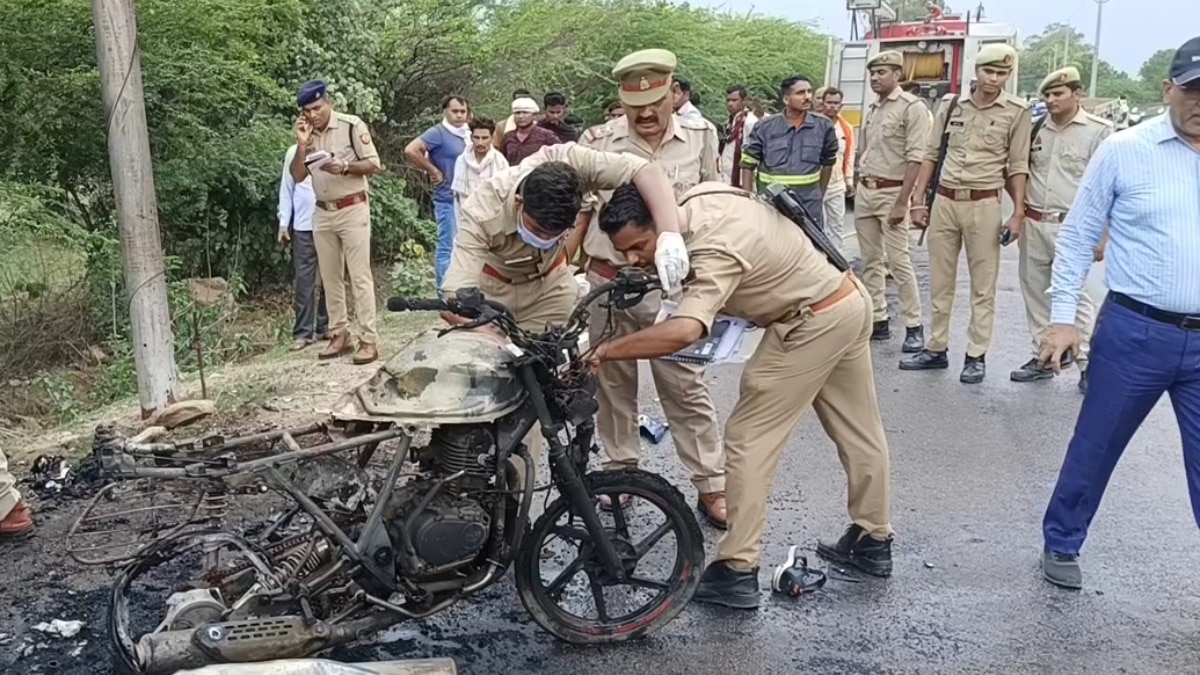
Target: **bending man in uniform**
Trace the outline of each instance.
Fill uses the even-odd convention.
[[[612,188],[631,181],[642,191],[655,214],[667,219],[659,268],[665,285],[678,284],[687,273],[687,254],[678,231],[674,196],[664,171],[637,157],[601,152],[570,143],[545,147],[521,163],[487,180],[463,203],[450,264],[444,283],[445,296],[452,297],[459,288],[478,287],[488,298],[506,305],[522,328],[537,331],[552,323],[566,323],[577,299],[577,285],[567,265],[571,252],[565,239],[577,220],[584,192]],[[534,460],[541,455],[541,433],[536,426],[528,440]],[[450,323],[464,322],[463,318],[448,313],[442,317]]]
[[[656,358],[673,353],[707,335],[719,311],[764,326],[764,337],[742,374],[739,399],[725,429],[728,530],[719,542],[716,560],[705,569],[696,600],[737,608],[754,609],[759,603],[757,571],[769,493],[781,457],[795,426],[812,405],[826,432],[835,443],[847,475],[849,511],[852,523],[838,542],[818,545],[818,555],[881,577],[892,572],[888,448],[875,394],[869,341],[873,325],[870,297],[853,276],[834,269],[796,226],[770,206],[726,185],[705,183],[684,194],[679,213],[694,275],[685,283],[677,312],[669,320],[597,347],[593,357],[593,368],[612,361]],[[645,266],[655,257],[655,219],[636,189],[619,188],[600,215],[600,226],[631,264]]]
[[[671,87],[677,62],[674,53],[657,48],[635,52],[621,59],[613,69],[614,78],[620,83],[619,96],[626,115],[607,124],[587,131],[580,142],[595,149],[641,157],[661,167],[669,176],[677,197],[701,182],[718,180],[716,129],[704,119],[690,119],[671,114]],[[698,495],[698,511],[714,526],[723,530],[727,521],[724,470],[716,411],[704,379],[704,365],[651,360],[650,368],[679,458],[690,473]],[[599,411],[597,428],[607,459],[606,470],[638,466],[641,446],[638,424],[639,378],[637,362],[611,362],[597,373]],[[653,293],[636,306],[623,310],[613,309],[610,326],[607,312],[592,312],[589,337],[595,341],[608,327],[617,337],[653,325],[660,309],[660,299]],[[588,227],[583,240],[589,283],[597,286],[614,278],[625,261],[598,227]],[[611,507],[609,495],[602,495],[602,506]],[[600,203],[608,199],[608,193],[598,194]]]

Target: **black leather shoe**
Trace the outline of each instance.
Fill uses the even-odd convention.
[[[884,320],[880,321],[874,321],[872,333],[870,339],[876,341],[882,341],[890,339],[891,336],[889,324],[889,320]]]
[[[922,326],[906,327],[906,336],[902,346],[902,353],[916,354],[922,352],[925,345]]]
[[[985,355],[981,355],[977,357],[966,356],[963,369],[960,375],[960,382],[967,384],[977,384],[982,382],[986,373]]]
[[[1078,389],[1080,393],[1086,395],[1088,391],[1088,381],[1087,370],[1082,370],[1080,374],[1080,379],[1078,383]]]
[[[947,351],[934,352],[924,348],[922,351],[910,357],[901,360],[898,367],[902,370],[925,370],[948,369]]]
[[[703,572],[700,583],[694,597],[694,601],[737,609],[757,609],[760,601],[758,578],[758,568],[748,571],[737,571],[723,562],[712,562]]]
[[[1053,372],[1042,368],[1038,358],[1034,358],[1010,373],[1010,379],[1015,382],[1030,382],[1040,380],[1053,379]]]
[[[819,556],[829,561],[858,569],[874,576],[890,577],[893,567],[891,549],[892,539],[882,540],[869,536],[863,528],[855,524],[851,524],[836,544],[818,543],[816,551]]]

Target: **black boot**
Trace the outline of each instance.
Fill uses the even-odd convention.
[[[906,336],[902,346],[902,353],[915,354],[923,351],[925,345],[922,326],[906,327]]]
[[[986,373],[985,355],[974,357],[968,355],[965,359],[963,369],[960,375],[960,382],[967,384],[977,384],[982,382]]]
[[[923,370],[948,369],[947,351],[934,352],[924,348],[922,351],[910,357],[901,360],[899,366],[901,370]]]
[[[872,333],[870,339],[874,341],[884,341],[890,339],[891,336],[889,322],[887,319],[879,321],[874,321]]]
[[[729,567],[727,563],[718,561],[710,564],[703,572],[699,586],[694,596],[694,600],[702,603],[713,604],[736,609],[757,609],[760,601],[757,568],[750,571],[739,571]]]
[[[886,577],[891,576],[893,567],[891,549],[892,538],[882,540],[869,536],[865,530],[856,524],[851,524],[836,544],[817,543],[817,554],[826,560],[854,568],[875,576]]]
[[[1037,358],[1033,358],[1019,368],[1010,372],[1010,379],[1015,382],[1029,382],[1049,379],[1053,379],[1053,372],[1049,370],[1043,369],[1040,362]]]

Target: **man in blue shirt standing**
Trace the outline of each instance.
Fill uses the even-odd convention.
[[[470,114],[468,101],[463,97],[451,96],[442,102],[443,121],[427,130],[419,137],[410,142],[405,150],[406,157],[417,167],[426,172],[434,186],[433,204],[438,230],[438,238],[435,257],[436,287],[440,293],[444,276],[449,266],[456,228],[454,205],[454,194],[452,189],[455,163],[466,148],[470,138],[468,123]]]
[[[1078,352],[1080,338],[1074,323],[1082,286],[1096,249],[1109,223],[1109,242],[1106,254],[1106,284],[1110,291],[1100,311],[1092,341],[1089,386],[1043,524],[1044,539],[1043,576],[1059,587],[1077,589],[1083,586],[1078,556],[1112,472],[1131,438],[1165,391],[1169,395],[1179,424],[1194,519],[1200,525],[1200,40],[1197,36],[1176,51],[1165,86],[1169,111],[1158,119],[1117,134],[1101,144],[1088,167],[1058,239],[1051,284],[1051,327],[1041,347],[1040,359],[1059,371],[1065,354]]]

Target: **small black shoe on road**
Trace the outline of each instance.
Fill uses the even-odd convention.
[[[985,355],[974,357],[966,356],[963,369],[960,375],[960,382],[967,384],[978,384],[982,382],[986,374]]]
[[[919,353],[901,360],[898,367],[902,370],[916,371],[923,370],[938,370],[947,369],[949,364],[946,351],[934,352],[927,349],[923,349]]]
[[[831,562],[854,568],[871,575],[881,577],[888,577],[892,575],[893,566],[891,549],[892,539],[880,540],[870,536],[864,529],[856,524],[851,524],[836,544],[818,543],[816,551],[819,556]]]
[[[906,336],[902,346],[902,352],[908,354],[916,354],[922,352],[925,344],[922,326],[906,327]]]
[[[1028,382],[1051,379],[1053,378],[1053,372],[1042,368],[1038,358],[1033,358],[1019,368],[1010,372],[1010,380],[1016,382]]]
[[[727,563],[718,561],[709,564],[703,573],[697,591],[693,597],[693,601],[736,609],[754,610],[759,607],[760,599],[758,579],[758,568],[748,571],[739,571],[729,567]]]
[[[1078,383],[1078,389],[1080,393],[1086,395],[1088,391],[1088,383],[1087,370],[1082,370],[1080,374],[1080,379]]]
[[[885,341],[890,339],[891,335],[890,328],[888,320],[883,320],[879,321],[874,321],[872,333],[870,339],[874,341]]]
[[[1052,552],[1045,549],[1043,553],[1042,569],[1044,579],[1058,587],[1070,590],[1078,590],[1082,588],[1082,573],[1078,560],[1078,556]]]

